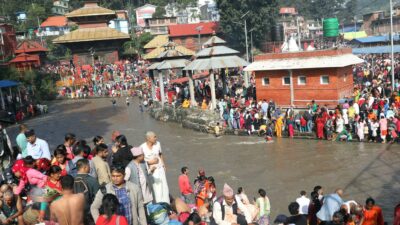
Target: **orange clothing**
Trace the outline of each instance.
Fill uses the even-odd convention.
[[[369,113],[368,115],[368,119],[372,121],[373,119],[376,120],[377,120],[377,118],[376,114],[372,113]]]
[[[205,201],[208,197],[208,193],[210,188],[210,184],[208,180],[207,179],[204,183],[204,185],[196,196],[196,206],[198,209],[202,206],[204,205]]]
[[[373,206],[372,209],[368,210],[365,209],[363,212],[364,216],[364,220],[362,225],[384,225],[384,221],[383,217],[382,210],[381,208],[377,206]]]

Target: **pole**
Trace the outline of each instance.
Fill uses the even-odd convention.
[[[214,71],[211,70],[210,75],[210,82],[211,96],[212,110],[215,110],[216,108],[216,99],[215,86],[215,82]]]
[[[254,56],[253,53],[254,55],[253,50],[253,34],[252,36],[253,31],[250,32],[251,36],[251,62],[255,61],[254,60]]]
[[[391,39],[391,69],[392,81],[392,85],[393,93],[395,90],[395,78],[394,69],[395,71],[394,64],[395,66],[394,57],[394,45],[393,28],[393,2],[394,1],[390,0],[390,19]]]
[[[247,62],[249,62],[249,58],[248,45],[248,41],[247,26],[247,21],[245,18],[244,22],[245,30],[245,37],[246,53],[246,58]]]
[[[244,22],[245,30],[245,37],[246,53],[246,61],[249,62],[249,57],[248,46],[248,42],[247,25],[247,21],[245,18]],[[245,86],[246,88],[249,87],[249,82],[248,73],[246,72],[244,72],[244,76]]]
[[[198,51],[202,50],[201,49],[201,34],[199,30],[198,37]]]
[[[5,110],[5,104],[2,90],[0,87],[0,91],[1,103],[2,109]]]
[[[357,24],[356,16],[354,16],[354,35],[353,37],[355,40],[356,36],[357,25],[356,22]]]
[[[160,101],[162,105],[162,108],[164,108],[165,98],[164,88],[163,75],[164,71],[165,71],[167,70],[163,70],[163,71],[158,73],[159,77],[159,81],[160,95],[161,101]]]
[[[188,71],[190,72],[188,77],[189,79],[189,85],[190,101],[190,106],[193,107],[191,106],[196,106],[197,104],[195,98],[194,86],[193,79],[193,71]]]
[[[294,103],[294,93],[293,78],[293,71],[291,70],[289,70],[290,84],[290,101],[291,107]]]
[[[298,40],[298,44],[299,50],[303,49],[301,47],[301,39],[300,28],[299,19],[298,15],[296,20],[297,22],[297,28]]]

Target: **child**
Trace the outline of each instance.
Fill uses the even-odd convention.
[[[14,187],[13,191],[15,195],[19,195],[25,187],[28,184],[35,185],[39,187],[40,188],[44,187],[47,181],[47,176],[43,174],[39,171],[33,168],[35,162],[33,158],[29,156],[25,158],[25,159],[16,161],[12,168],[12,173],[13,171],[14,175],[20,179],[19,182],[18,186]]]
[[[218,121],[217,124],[214,129],[215,133],[215,136],[218,137],[220,136],[220,124]]]
[[[376,119],[372,119],[371,126],[370,124],[371,129],[371,133],[372,133],[370,140],[370,142],[375,141],[373,142],[377,142],[377,131],[379,127],[379,124]]]

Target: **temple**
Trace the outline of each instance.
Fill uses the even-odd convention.
[[[52,41],[54,43],[63,45],[71,50],[73,55],[73,61],[75,65],[82,65],[93,64],[95,60],[104,63],[113,63],[119,60],[119,53],[124,42],[129,40],[130,36],[115,29],[108,27],[109,21],[117,17],[116,12],[99,6],[97,0],[86,0],[83,7],[66,14],[66,16],[70,21],[74,22],[78,25],[78,29],[57,38]]]

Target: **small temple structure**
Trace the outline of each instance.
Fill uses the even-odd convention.
[[[9,64],[17,69],[18,71],[23,72],[32,70],[32,69],[40,67],[40,66],[44,61],[46,57],[46,53],[48,49],[44,47],[39,43],[35,41],[31,40],[24,40],[18,44],[17,48],[15,51],[16,57],[10,61],[9,60]]]
[[[74,22],[78,25],[78,29],[57,38],[52,41],[54,43],[63,45],[71,50],[73,55],[73,61],[75,65],[89,65],[93,64],[95,60],[105,63],[113,63],[119,60],[119,53],[124,42],[129,40],[130,38],[129,34],[123,33],[115,29],[108,27],[109,22],[117,17],[116,12],[99,6],[97,0],[86,0],[84,6],[65,15],[70,21]]]

